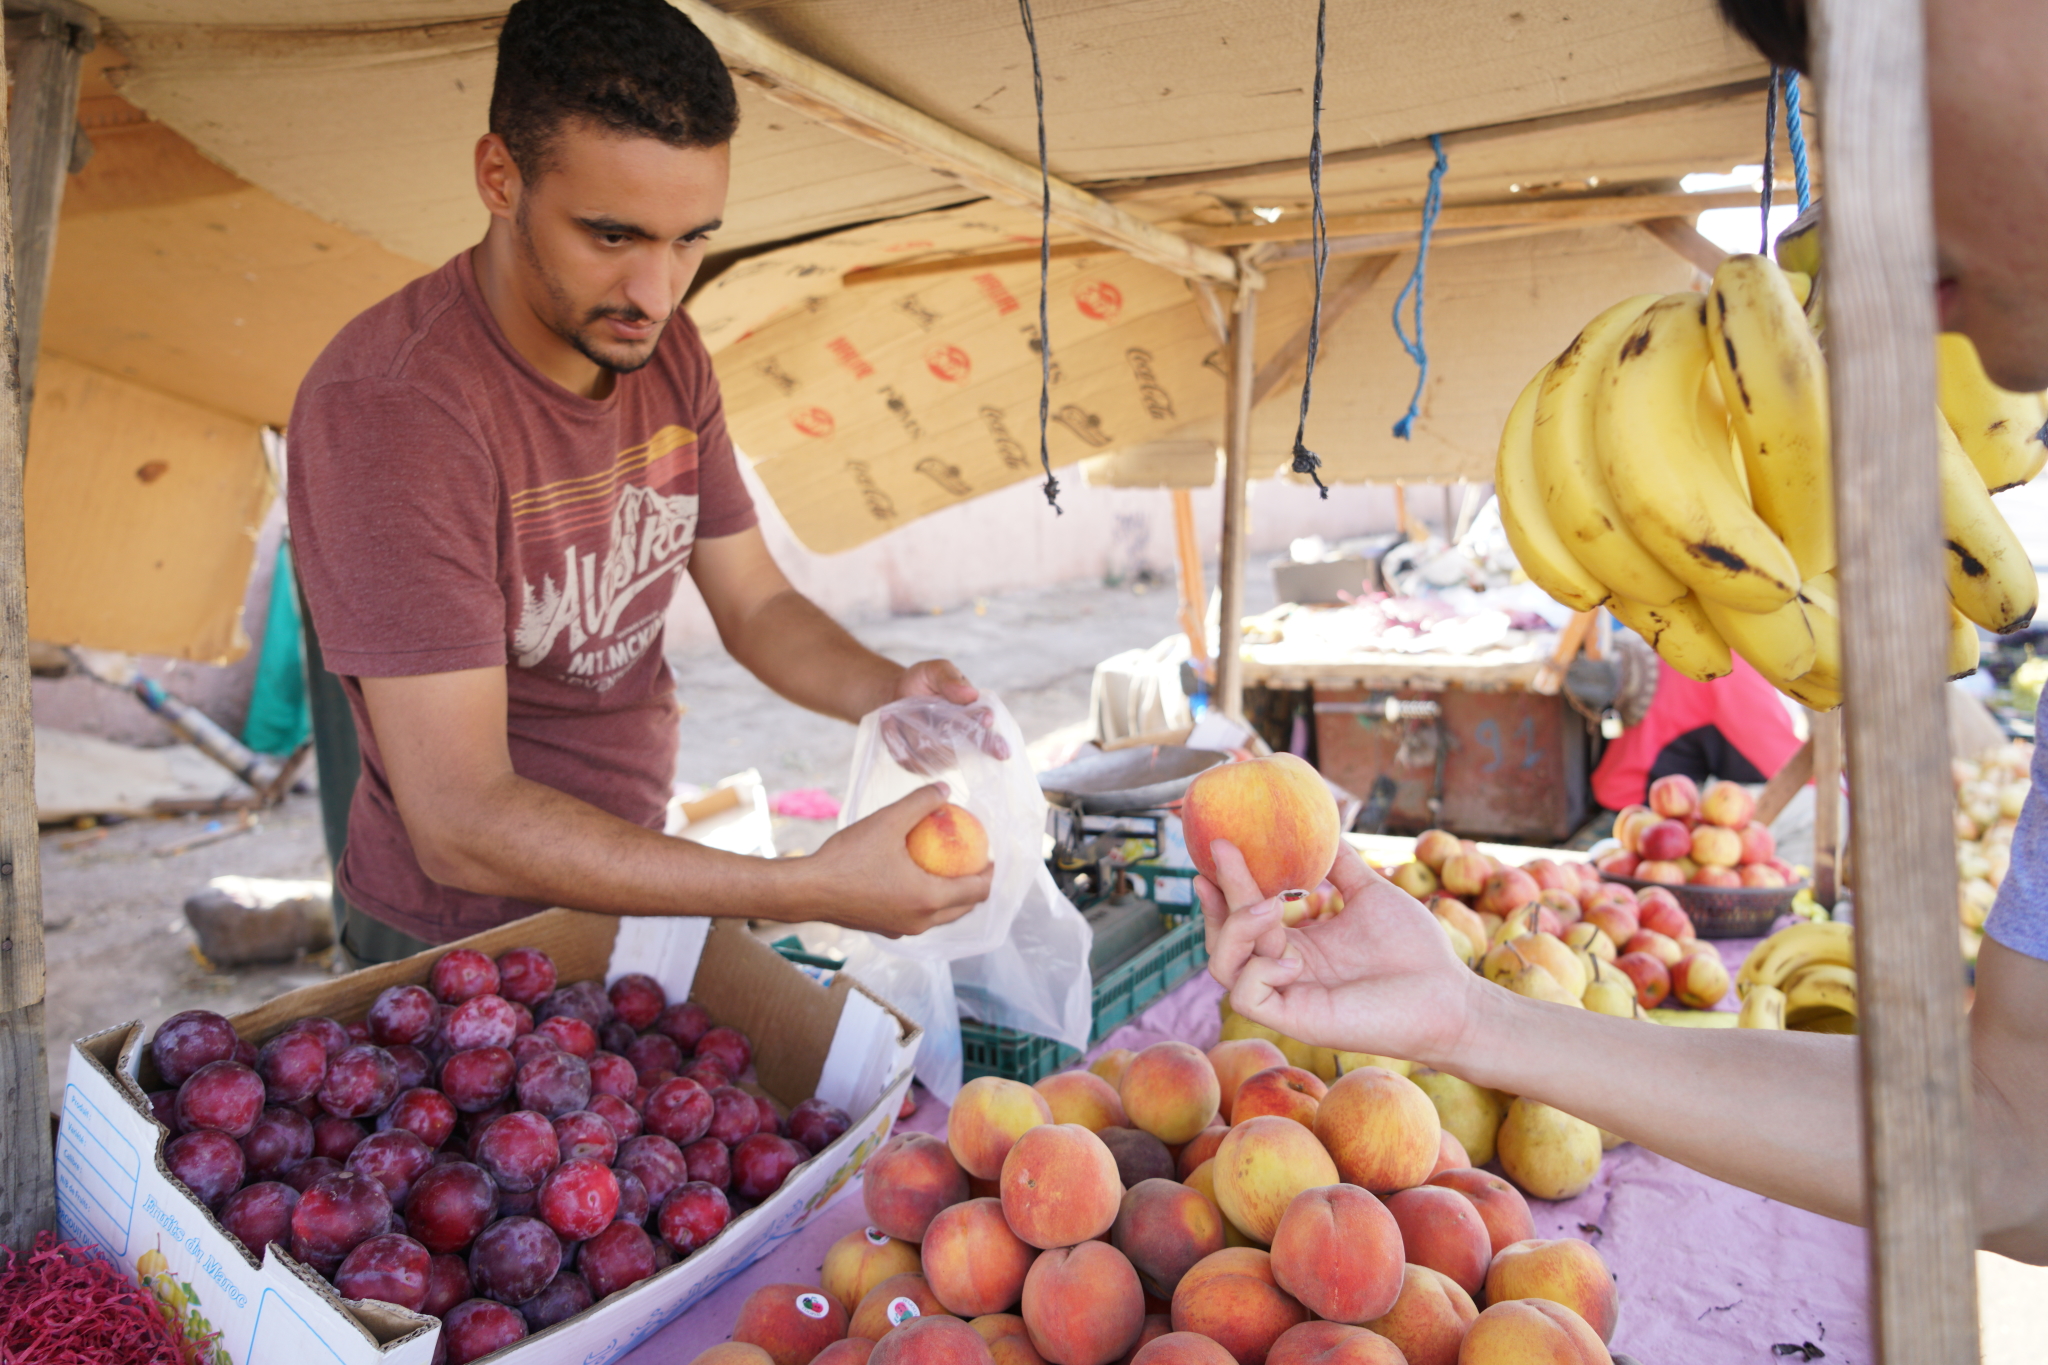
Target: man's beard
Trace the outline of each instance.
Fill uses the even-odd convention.
[[[551,331],[589,361],[614,374],[628,374],[646,366],[653,358],[665,325],[645,341],[645,351],[625,354],[609,353],[587,331],[605,318],[617,318],[632,324],[649,320],[637,307],[600,307],[587,310],[577,322],[575,305],[559,287],[544,266],[534,246],[525,218],[523,202],[515,219],[520,250],[546,294],[548,307],[541,320]]]

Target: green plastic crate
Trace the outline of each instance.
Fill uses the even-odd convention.
[[[1207,953],[1201,917],[1197,915],[1168,915],[1169,932],[1094,983],[1092,1043],[1137,1015],[1147,1005],[1207,965]],[[963,1080],[989,1074],[1030,1084],[1073,1063],[1081,1054],[1051,1039],[962,1018]]]

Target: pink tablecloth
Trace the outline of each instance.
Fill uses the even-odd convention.
[[[1869,1365],[1875,1358],[1867,1311],[1867,1245],[1864,1231],[1754,1195],[1629,1145],[1608,1154],[1592,1187],[1570,1202],[1530,1201],[1539,1237],[1581,1236],[1596,1244],[1616,1275],[1623,1305],[1612,1347],[1648,1365],[1767,1365],[1774,1343],[1811,1341],[1824,1347],[1829,1365]],[[728,1338],[740,1304],[756,1287],[779,1282],[818,1283],[825,1252],[837,1238],[865,1223],[857,1181],[778,1253],[748,1269],[627,1357],[630,1365],[685,1365],[702,1350]],[[1220,988],[1205,974],[1191,978],[1103,1041],[1096,1052],[1179,1038],[1207,1048],[1218,1039]],[[899,1127],[942,1134],[946,1108],[926,1095],[918,1113]],[[1733,940],[1720,946],[1733,971],[1751,944]]]

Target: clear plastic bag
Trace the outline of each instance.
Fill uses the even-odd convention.
[[[859,729],[841,829],[935,780],[947,783],[950,800],[975,814],[989,834],[994,875],[990,896],[959,919],[917,935],[895,939],[842,929],[830,946],[846,955],[845,969],[915,1019],[926,1033],[915,1069],[927,1088],[949,1103],[962,1084],[959,1016],[963,1010],[984,1022],[1049,1037],[1085,1050],[1092,1027],[1091,927],[1054,884],[1042,857],[1047,806],[1027,758],[1022,734],[1001,701],[987,693],[966,708],[933,698],[894,702],[865,717]],[[906,754],[923,772],[910,772],[896,755]]]

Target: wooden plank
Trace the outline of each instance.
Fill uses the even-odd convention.
[[[1843,752],[1844,738],[1841,711],[1812,716],[1811,764],[1815,787],[1813,884],[1814,898],[1818,904],[1832,912],[1840,896],[1842,841],[1841,837]]]
[[[15,267],[14,286],[19,334],[19,372],[24,411],[33,395],[43,313],[55,251],[58,218],[75,142],[82,56],[95,46],[99,18],[91,11],[66,0],[29,0],[10,9],[10,62],[15,94],[8,128]]]
[[[1240,289],[1232,322],[1225,431],[1226,438],[1220,564],[1220,605],[1213,703],[1234,719],[1243,719],[1243,639],[1242,626],[1247,549],[1246,488],[1249,467],[1252,390],[1256,374],[1256,324],[1258,291]]]
[[[1554,696],[1561,690],[1566,673],[1584,646],[1597,618],[1597,609],[1576,613],[1559,634],[1557,646],[1551,658],[1543,663],[1527,687],[1530,692],[1544,696]]]
[[[962,253],[945,257],[853,270],[840,277],[842,286],[847,287],[989,269],[994,267],[1037,262],[1042,254],[1037,246],[1005,250]],[[1100,241],[1056,241],[1050,248],[1051,259],[1061,259],[1101,255],[1108,249]]]
[[[1034,209],[1042,202],[1040,169],[969,136],[771,38],[703,0],[669,0],[711,38],[735,76],[757,87],[764,95],[824,125],[954,179],[973,192]],[[1050,180],[1051,217],[1056,224],[1183,276],[1235,284],[1238,270],[1231,258],[1153,225],[1056,176]]]
[[[1767,76],[1712,87],[1616,103],[1600,107],[1449,131],[1440,136],[1446,151],[1500,140],[1642,118],[1669,111],[1756,99],[1767,91]],[[1217,169],[1091,182],[1088,187],[1112,201],[1164,190],[1212,187],[1238,181],[1284,175],[1307,175],[1307,157],[1264,161]],[[1430,154],[1431,142],[1425,137],[1325,153],[1325,168]]]
[[[1439,230],[1549,225],[1578,226],[1601,223],[1633,222],[1695,214],[1710,209],[1755,207],[1760,202],[1757,193],[1745,190],[1691,194],[1579,195],[1527,199],[1503,203],[1450,205],[1441,209],[1435,225]],[[1306,213],[1271,223],[1258,222],[1187,229],[1188,240],[1215,247],[1307,240],[1312,223]],[[1330,236],[1388,232],[1419,232],[1421,206],[1417,206],[1336,215],[1326,220]]]
[[[1711,276],[1728,254],[1724,250],[1700,233],[1688,218],[1674,217],[1641,220],[1637,225],[1704,273]]]
[[[1773,824],[1800,789],[1813,779],[1814,771],[1814,741],[1810,736],[1769,780],[1758,797],[1753,817],[1757,822],[1767,826]]]
[[[21,388],[16,368],[0,364],[0,1239],[25,1252],[37,1231],[55,1226],[55,1199],[42,1007],[46,983],[41,911],[39,849],[33,781],[34,753],[28,668]],[[0,192],[0,355],[14,354],[18,339],[10,195]],[[10,180],[6,142],[0,142],[0,180]]]
[[[1968,1091],[1971,1069],[1953,918],[1934,909],[1952,904],[1956,883],[1942,653],[1946,616],[1934,433],[1935,264],[1921,0],[1821,0],[1812,7],[1829,175],[1825,236],[1844,664],[1847,769],[1855,785],[1853,830],[1863,1128],[1876,1341],[1886,1365],[1974,1365],[1978,1358],[1973,1152]]]
[[[1327,291],[1323,300],[1321,323],[1325,337],[1333,332],[1338,322],[1372,287],[1396,258],[1397,253],[1387,253],[1360,261],[1335,288]],[[1314,318],[1300,326],[1260,367],[1254,379],[1251,402],[1254,407],[1274,394],[1305,357]]]

